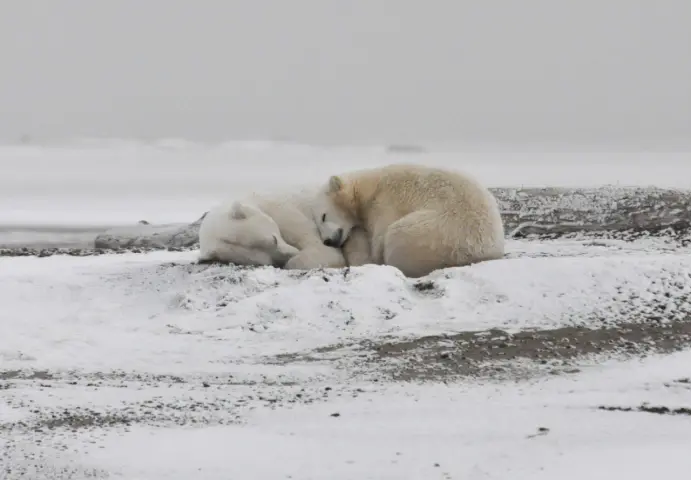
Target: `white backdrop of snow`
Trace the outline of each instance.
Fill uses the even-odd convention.
[[[473,175],[489,187],[587,187],[607,184],[690,188],[690,152],[583,152],[566,145],[566,151],[516,151],[494,148],[435,149],[422,154],[391,153],[380,147],[325,147],[267,142],[234,142],[210,145],[181,141],[143,142],[94,140],[53,145],[0,146],[0,164],[12,167],[3,169],[0,179],[0,224],[99,225],[133,224],[143,219],[156,224],[194,221],[212,205],[230,196],[242,196],[257,188],[285,187],[310,182],[323,182],[332,173],[398,162],[413,162],[460,169]]]

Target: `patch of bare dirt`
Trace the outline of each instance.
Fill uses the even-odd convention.
[[[343,365],[356,376],[375,373],[384,379],[398,381],[450,381],[464,377],[478,377],[512,379],[531,375],[531,369],[525,365],[532,365],[553,374],[574,373],[580,371],[573,366],[585,357],[594,356],[601,358],[639,356],[679,351],[690,347],[690,321],[688,316],[687,320],[670,322],[628,323],[599,328],[569,327],[547,330],[512,333],[497,329],[475,332],[461,332],[456,334],[427,336],[414,339],[381,343],[363,342],[358,345],[338,345],[323,348],[304,354],[291,354],[275,357],[276,363],[323,361],[344,348],[357,347],[361,354],[356,362]],[[524,365],[521,372],[516,367],[518,361]],[[341,359],[337,354],[335,362],[339,363]]]

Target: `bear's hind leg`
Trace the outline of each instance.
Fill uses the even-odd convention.
[[[438,212],[427,210],[420,210],[407,215],[390,225],[385,235],[384,248],[384,264],[396,267],[406,276],[410,278],[418,278],[429,274],[435,270],[463,264],[458,258],[453,260],[453,252],[454,248],[450,243],[450,235],[448,222]]]

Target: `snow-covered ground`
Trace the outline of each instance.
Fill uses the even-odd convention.
[[[688,351],[644,360],[581,365],[582,372],[562,377],[547,376],[533,381],[503,384],[473,382],[448,384],[357,385],[349,391],[323,387],[320,401],[275,406],[261,399],[287,395],[286,389],[271,387],[260,390],[234,385],[212,385],[207,390],[229,402],[216,414],[226,418],[243,416],[236,422],[203,427],[193,425],[158,428],[139,424],[101,429],[85,429],[75,433],[59,427],[41,436],[4,434],[0,441],[14,470],[34,479],[78,478],[169,479],[223,479],[234,478],[307,480],[312,479],[463,479],[569,480],[626,478],[630,480],[648,480],[652,478],[687,479],[690,475],[690,416],[652,413],[637,410],[641,405],[664,406],[672,410],[690,406],[689,374],[690,356]],[[43,392],[19,387],[12,395],[40,398],[33,408],[59,410],[68,405],[132,402],[137,397],[156,404],[166,397],[200,398],[199,390],[183,388],[154,391],[110,388],[86,397],[84,390],[63,383]],[[295,390],[289,394],[296,398],[309,392]],[[613,407],[632,411],[602,410]]]
[[[406,279],[394,268],[370,266],[343,271],[287,272],[270,268],[248,269],[195,265],[196,252],[164,252],[83,257],[0,257],[0,479],[157,478],[501,479],[666,478],[690,478],[689,416],[597,410],[597,406],[638,407],[643,401],[672,408],[689,407],[690,351],[624,362],[578,359],[580,372],[565,376],[539,375],[515,382],[491,378],[398,384],[377,373],[384,360],[361,364],[366,355],[361,342],[401,341],[439,334],[500,329],[510,335],[528,330],[551,331],[561,327],[610,328],[649,322],[690,321],[690,247],[667,237],[596,241],[576,236],[569,240],[509,241],[507,259],[436,272],[422,281]],[[583,153],[441,152],[395,155],[376,148],[326,148],[265,143],[208,146],[179,142],[153,144],[100,142],[52,146],[0,146],[0,162],[11,167],[0,174],[0,243],[48,242],[56,236],[78,245],[100,225],[116,225],[145,219],[155,223],[192,221],[219,199],[260,186],[322,180],[330,172],[403,160],[462,167],[492,186],[593,186],[605,183],[690,188],[690,153]]]
[[[690,288],[689,248],[675,247],[662,240],[650,239],[633,242],[554,241],[541,243],[510,241],[508,259],[434,272],[425,279],[435,286],[419,292],[417,281],[405,278],[396,268],[380,266],[355,267],[347,276],[337,270],[299,273],[270,268],[240,270],[195,264],[197,252],[111,255],[75,258],[68,256],[0,258],[0,290],[3,295],[0,322],[7,333],[0,340],[0,359],[6,368],[113,370],[117,369],[178,374],[228,370],[230,364],[262,356],[292,353],[361,340],[500,328],[510,332],[528,328],[548,329],[576,325],[600,326],[647,317],[658,312],[670,317],[686,314],[678,305]]]
[[[88,449],[89,465],[121,471],[130,478],[196,478],[393,479],[449,478],[468,479],[603,479],[610,478],[647,479],[658,476],[673,479],[690,477],[690,450],[689,419],[625,412],[612,413],[595,410],[599,406],[636,407],[645,402],[672,407],[690,407],[690,386],[672,382],[689,374],[690,352],[659,358],[591,368],[582,375],[523,385],[496,386],[478,385],[393,386],[367,392],[360,396],[286,410],[266,410],[250,416],[246,427],[225,426],[201,430],[154,431],[147,428],[136,428],[127,435],[110,434],[102,440],[104,444]],[[146,456],[138,455],[144,448],[150,453]]]

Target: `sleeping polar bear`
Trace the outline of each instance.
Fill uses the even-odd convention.
[[[354,227],[364,229],[370,248],[370,259],[373,263],[393,266],[409,277],[420,277],[442,268],[466,265],[482,261],[502,258],[504,254],[504,228],[498,204],[491,192],[470,177],[463,174],[438,168],[404,164],[397,164],[329,177],[314,201],[320,235],[326,245],[340,247],[349,239]]]
[[[250,266],[272,266],[289,269],[340,268],[354,263],[360,265],[368,263],[369,247],[365,236],[356,230],[350,241],[341,249],[325,245],[319,234],[312,204],[316,193],[315,189],[302,188],[292,192],[267,194],[254,193],[243,199],[225,202],[212,208],[203,219],[199,231],[200,254],[199,263],[219,262]]]

